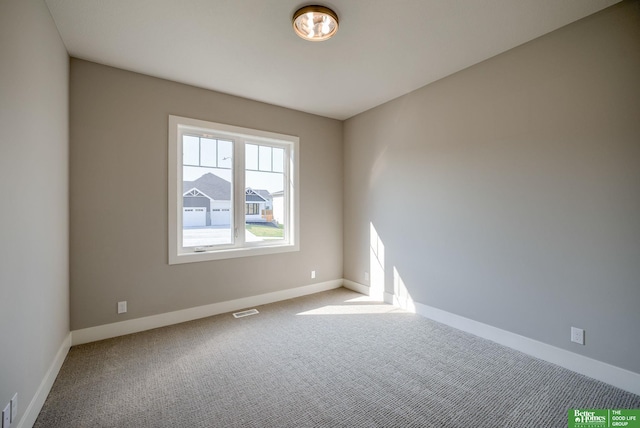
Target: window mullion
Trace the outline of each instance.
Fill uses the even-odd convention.
[[[235,247],[243,247],[245,244],[245,163],[245,142],[239,138],[234,141],[234,199],[233,203],[235,214],[234,216],[236,235]]]

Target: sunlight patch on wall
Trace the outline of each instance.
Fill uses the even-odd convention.
[[[393,297],[393,304],[399,307],[404,310],[414,313],[416,312],[415,305],[413,300],[402,278],[398,272],[395,266],[393,268],[394,296]]]
[[[374,300],[382,301],[384,297],[385,285],[385,272],[384,268],[385,248],[383,243],[378,234],[376,229],[372,223],[370,223],[370,295]]]

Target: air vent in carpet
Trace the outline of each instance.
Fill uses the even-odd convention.
[[[235,318],[239,318],[257,314],[259,313],[257,309],[251,309],[243,311],[241,311],[236,313],[232,313]]]

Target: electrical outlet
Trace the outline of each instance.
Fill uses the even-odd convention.
[[[3,411],[2,412],[2,428],[9,428],[11,424],[10,414],[11,410],[11,405],[12,404],[8,403],[7,404]]]
[[[18,395],[19,394],[15,393],[11,400],[10,405],[11,403],[11,411],[10,422],[12,423],[17,419],[18,413]]]
[[[311,278],[314,279],[316,278],[316,272],[317,271],[313,270],[311,272]]]
[[[364,272],[364,279],[365,281],[369,281],[369,272]]]
[[[117,308],[118,314],[126,313],[127,311],[127,301],[120,301],[119,303],[118,301],[118,306]]]
[[[584,330],[579,328],[573,327],[571,327],[571,341],[579,344],[584,345]]]

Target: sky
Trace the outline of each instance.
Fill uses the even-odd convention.
[[[183,139],[183,181],[193,181],[207,173],[212,173],[226,180],[231,182],[233,159],[232,141],[203,138],[185,135]],[[284,150],[280,148],[260,145],[246,144],[245,149],[245,187],[250,187],[254,189],[265,189],[272,193],[284,190]]]

